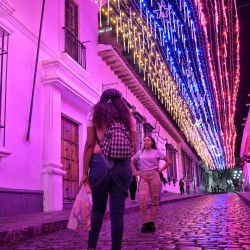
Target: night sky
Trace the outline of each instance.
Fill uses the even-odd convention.
[[[237,99],[236,110],[235,121],[237,133],[236,146],[236,157],[240,152],[240,148],[244,127],[242,124],[246,123],[243,119],[247,117],[249,107],[246,106],[247,103],[250,103],[250,97],[247,96],[250,94],[250,0],[237,0],[238,15],[239,19],[240,35],[240,82]]]

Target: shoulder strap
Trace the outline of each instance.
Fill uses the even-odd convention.
[[[96,130],[95,131],[95,138],[98,145],[100,145],[100,140],[97,135]]]

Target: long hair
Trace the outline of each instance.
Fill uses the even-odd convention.
[[[154,138],[152,136],[146,135],[146,137],[145,135],[143,139],[147,137],[150,138],[150,139],[152,143],[152,147],[150,148],[155,149],[157,149],[156,143]],[[143,151],[145,148],[146,147],[143,147]]]
[[[101,129],[107,127],[107,128],[111,126],[113,122],[119,122],[124,124],[130,133],[131,133],[131,118],[129,109],[127,105],[122,98],[122,96],[121,92],[116,89],[112,88],[104,90],[101,96],[99,101],[93,108],[93,122],[96,128]]]

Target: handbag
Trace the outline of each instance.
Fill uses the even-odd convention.
[[[92,202],[92,198],[91,193],[87,193],[85,185],[83,185],[80,190],[75,200],[70,216],[68,223],[67,228],[78,231],[87,231],[91,229],[91,216]]]

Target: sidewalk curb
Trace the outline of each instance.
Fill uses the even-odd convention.
[[[245,196],[238,192],[235,193],[249,206],[250,206],[250,200],[245,197]]]
[[[0,246],[3,245],[29,239],[37,236],[49,234],[60,230],[66,229],[67,227],[68,220],[59,220],[61,221],[57,221],[46,223],[42,223],[41,225],[37,226],[28,226],[27,228],[23,228],[10,231],[6,231],[0,232]]]
[[[41,223],[40,225],[36,226],[28,226],[24,228],[16,229],[8,231],[4,231],[0,232],[0,246],[5,245],[23,240],[26,240],[34,237],[48,234],[53,233],[57,231],[66,229],[67,227],[68,219],[65,220],[63,219],[60,220],[51,222]],[[186,196],[186,197],[177,198],[170,200],[166,200],[160,201],[160,205],[163,205],[190,199],[200,197],[205,195],[203,194],[199,194],[201,195],[190,196],[190,197]],[[125,210],[125,214],[128,214],[139,211],[139,204],[134,205],[136,206],[131,207],[127,207]],[[109,210],[105,215],[104,219],[109,219]]]
[[[163,205],[176,202],[182,201],[194,198],[198,198],[199,197],[204,196],[204,194],[199,194],[201,195],[191,196],[190,197],[186,196],[181,198],[172,199],[170,200],[166,200],[160,201],[160,205]],[[129,207],[125,209],[125,214],[129,214],[133,212],[138,212],[140,211],[139,204],[138,205],[133,207]],[[105,217],[109,215],[109,211],[105,216]]]

